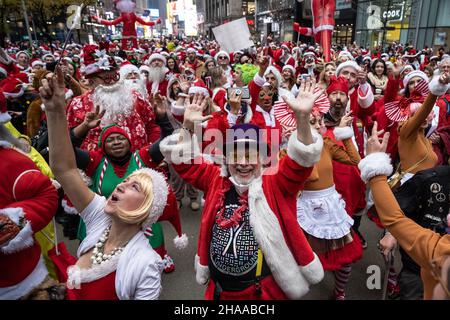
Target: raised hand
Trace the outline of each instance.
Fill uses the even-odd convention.
[[[167,98],[163,96],[162,96],[159,92],[154,95],[153,104],[154,110],[157,117],[157,118],[161,119],[165,117],[167,109]]]
[[[339,127],[343,127],[350,126],[353,120],[352,111],[349,111],[342,117],[340,122]]]
[[[181,89],[183,93],[187,94],[190,86],[190,84],[186,77],[183,75],[182,74],[179,78],[180,88]]]
[[[100,124],[101,120],[106,111],[106,109],[100,112],[100,108],[98,104],[95,109],[95,111],[87,112],[85,116],[84,123],[84,124],[89,130],[94,128],[98,126]]]
[[[231,111],[234,114],[238,114],[240,110],[241,106],[241,100],[242,96],[236,94],[236,90],[233,90],[231,94],[231,96],[228,101],[230,105]]]
[[[197,93],[192,97],[192,103],[189,98],[185,100],[185,107],[183,127],[187,129],[193,133],[196,124],[199,124],[212,118],[212,115],[203,116],[203,110],[206,108],[207,100],[203,94]]]
[[[46,112],[65,111],[66,102],[65,101],[65,86],[64,75],[60,66],[56,66],[55,73],[50,77],[42,79],[42,85],[39,89],[40,96],[45,107]],[[49,78],[49,80],[46,79]]]
[[[372,133],[367,142],[366,149],[367,155],[378,152],[385,152],[387,148],[389,138],[390,134],[389,132],[384,133],[382,140],[381,138],[380,140],[379,135],[383,134],[384,130],[378,131],[378,125],[376,121],[375,121],[372,129]]]
[[[318,98],[325,90],[321,90],[315,93],[314,92],[316,82],[314,78],[306,80],[302,80],[300,85],[299,92],[296,98],[292,98],[288,99],[287,97],[282,97],[288,106],[298,115],[300,114],[305,115],[309,115],[313,107],[315,102]]]
[[[366,70],[362,70],[357,73],[357,78],[360,85],[361,83],[361,85],[367,82],[367,72]]]

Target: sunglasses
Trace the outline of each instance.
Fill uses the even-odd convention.
[[[118,73],[109,73],[103,76],[97,75],[95,75],[94,78],[98,78],[102,80],[107,84],[110,84],[119,81],[120,77],[120,74]]]
[[[218,59],[220,60],[224,60],[229,59],[225,56],[219,56]]]
[[[268,92],[260,91],[259,96],[259,98],[263,99],[266,95],[270,97],[273,97],[274,93],[270,91]]]

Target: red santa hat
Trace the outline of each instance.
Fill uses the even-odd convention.
[[[189,53],[196,53],[196,50],[192,47],[188,47],[190,48],[187,48],[186,52]]]
[[[2,87],[3,93],[6,98],[10,98],[12,99],[21,97],[25,92],[26,84],[25,86],[24,82],[15,77],[10,77],[4,81],[3,82]]]
[[[419,70],[414,70],[407,74],[403,79],[403,84],[405,88],[411,80],[412,78],[417,77],[421,78],[421,79],[426,81],[428,84],[429,80],[429,79],[427,75],[423,72]]]
[[[282,49],[286,49],[290,52],[291,51],[290,44],[289,42],[285,42],[281,44],[281,47]]]
[[[354,68],[358,73],[361,69],[355,61],[351,60],[344,62],[339,64],[337,68],[336,69],[336,76],[339,76],[341,71],[346,67],[350,67]]]
[[[141,65],[139,68],[139,70],[142,74],[142,71],[146,71],[146,72],[150,73],[151,70],[149,66],[145,65]]]
[[[225,51],[222,50],[218,52],[214,57],[217,62],[218,58],[218,57],[222,56],[226,56],[228,59],[229,61],[230,59],[230,58],[229,54]]]
[[[193,86],[189,88],[188,93],[189,95],[198,93],[202,94],[206,97],[210,97],[210,95],[209,91],[206,87],[198,85],[197,86]]]
[[[111,125],[104,127],[99,137],[98,143],[98,147],[104,152],[105,142],[108,136],[112,134],[119,134],[123,136],[129,141],[130,145],[132,144],[129,136],[126,131],[122,128],[115,124],[111,124]]]
[[[164,65],[166,64],[166,59],[163,54],[157,53],[153,53],[146,62],[146,64],[150,64],[155,60],[159,60],[163,61]]]
[[[22,51],[17,52],[15,56],[17,57],[15,58],[18,58],[20,54],[25,54],[28,58],[29,59],[31,58],[28,52],[22,50]]]
[[[329,96],[332,92],[338,91],[344,93],[348,96],[349,89],[348,85],[348,81],[345,77],[340,77],[332,76],[330,79],[330,83],[326,91]]]
[[[352,54],[348,51],[346,50],[342,50],[344,51],[340,51],[338,55],[338,59],[339,59],[345,56],[346,58],[347,56],[350,60],[354,60],[354,58]]]
[[[294,67],[292,65],[286,64],[288,65],[283,66],[282,71],[286,70],[284,69],[289,69],[293,74],[295,77],[296,72]]]
[[[32,68],[34,68],[34,67],[39,65],[43,67],[45,67],[45,63],[42,60],[38,59],[34,59],[31,63]]]
[[[10,121],[11,119],[10,115],[7,112],[7,105],[6,98],[3,93],[3,91],[0,87],[0,124],[4,124]]]
[[[127,75],[133,72],[140,74],[138,67],[134,65],[127,61],[121,64],[119,72],[120,76],[120,79],[125,79]]]
[[[182,232],[181,222],[180,217],[180,211],[177,205],[176,197],[173,192],[169,192],[167,201],[167,205],[164,209],[163,213],[157,221],[168,221],[174,228],[177,234],[173,241],[176,248],[179,249],[183,249],[187,247],[188,243],[188,239],[187,235]]]
[[[81,72],[88,76],[92,75],[96,73],[106,71],[110,71],[116,69],[117,65],[115,61],[112,57],[108,56],[105,50],[99,50],[99,47],[96,45],[85,45],[83,48],[83,65],[81,69]]]

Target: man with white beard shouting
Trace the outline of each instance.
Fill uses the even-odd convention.
[[[153,53],[146,62],[147,65],[149,65],[149,73],[148,77],[147,90],[150,95],[153,95],[158,92],[163,96],[166,96],[167,92],[168,80],[166,75],[169,70],[166,66],[166,58],[162,55],[158,53]]]
[[[98,147],[98,140],[101,132],[104,127],[114,123],[123,128],[131,138],[133,147],[139,149],[158,139],[160,134],[159,128],[156,124],[153,110],[149,102],[144,97],[131,87],[128,87],[123,81],[119,81],[120,76],[117,70],[117,66],[112,58],[106,55],[104,51],[100,51],[96,45],[86,45],[83,50],[84,67],[82,71],[90,83],[92,89],[84,94],[73,99],[68,107],[67,114],[70,129],[84,123],[86,113],[95,110],[95,106],[99,106],[101,110],[105,110],[100,126],[90,131],[81,146],[82,149],[89,150],[96,150]]]

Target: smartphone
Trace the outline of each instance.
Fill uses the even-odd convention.
[[[301,74],[301,79],[306,81],[307,80],[312,76],[309,74]]]
[[[237,95],[241,95],[242,99],[250,99],[250,95],[248,87],[238,87],[234,88],[228,88],[227,91],[227,97],[230,98],[233,92],[234,91],[235,91]]]

